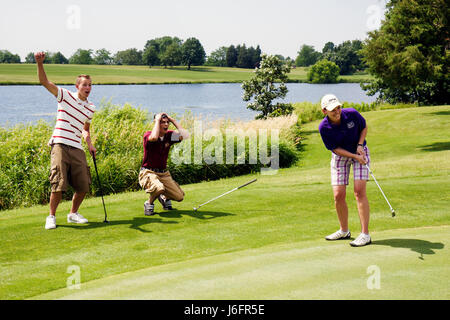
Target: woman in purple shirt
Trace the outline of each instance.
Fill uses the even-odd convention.
[[[346,188],[349,183],[350,167],[353,166],[354,186],[354,193],[357,204],[361,226],[361,234],[353,241],[349,244],[353,246],[363,246],[371,243],[371,239],[368,228],[369,224],[369,214],[370,210],[366,192],[366,183],[369,178],[369,171],[366,165],[370,164],[370,157],[368,148],[365,140],[367,133],[367,128],[365,119],[361,116],[359,112],[352,108],[342,109],[342,105],[337,98],[337,97],[331,94],[326,94],[321,101],[321,107],[325,117],[319,125],[319,131],[326,148],[332,151],[331,168],[331,181],[337,214],[340,225],[340,229],[334,233],[325,237],[326,240],[350,239],[351,235],[348,226],[348,207],[346,201]]]

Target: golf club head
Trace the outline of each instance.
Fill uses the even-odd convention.
[[[194,207],[193,210],[196,211],[199,209]]]
[[[395,217],[396,214],[394,210],[392,210],[391,213],[392,213],[392,217]]]

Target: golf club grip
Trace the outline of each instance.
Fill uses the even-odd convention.
[[[253,180],[246,183],[242,185],[237,188],[238,189],[242,188],[256,181],[257,181],[257,179],[253,179]]]

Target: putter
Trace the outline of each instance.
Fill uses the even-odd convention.
[[[382,189],[378,183],[370,168],[367,164],[364,165],[368,168],[369,172],[373,178],[378,187],[387,203],[389,205],[392,215],[392,217],[395,217],[395,212],[387,198],[384,193]]]
[[[96,163],[96,159],[95,155],[92,154],[94,165],[97,177],[99,184],[99,188],[102,200],[104,211],[105,217],[103,222],[105,223],[109,223],[109,221],[107,219],[107,214],[105,205],[103,195],[102,187],[98,172]]]
[[[246,186],[258,180],[256,179],[254,179],[240,186],[233,189],[218,196],[206,202],[201,204],[197,207],[193,207],[194,211],[196,211],[202,206],[213,201],[230,193]]]

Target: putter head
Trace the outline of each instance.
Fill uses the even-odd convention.
[[[395,217],[396,214],[394,210],[392,210],[391,213],[392,213],[392,217]]]

